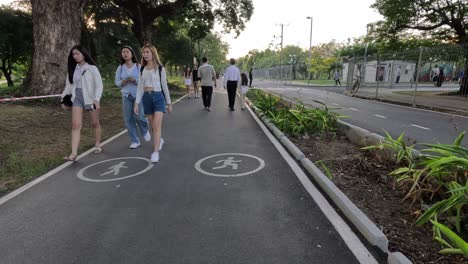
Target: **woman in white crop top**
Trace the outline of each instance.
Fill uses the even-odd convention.
[[[137,88],[136,99],[134,109],[134,111],[137,115],[139,111],[139,104],[142,103],[144,112],[150,123],[153,133],[154,144],[153,147],[154,149],[151,155],[151,162],[159,162],[159,152],[162,148],[164,141],[161,137],[161,131],[163,116],[167,109],[170,114],[172,111],[172,104],[167,83],[166,72],[160,62],[158,53],[155,47],[149,44],[148,44],[143,47],[142,53],[143,57],[141,62],[142,67],[140,77]]]

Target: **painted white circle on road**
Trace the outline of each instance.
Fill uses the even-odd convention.
[[[107,182],[121,180],[137,176],[144,173],[149,170],[153,167],[153,163],[149,160],[145,158],[139,157],[120,157],[122,158],[117,158],[105,160],[89,165],[80,170],[77,175],[78,178],[84,181],[95,182]],[[84,172],[88,169],[99,164],[100,164],[117,160],[131,160],[133,159],[146,161],[149,165],[142,170],[132,174],[115,178],[103,179],[95,179],[85,176]],[[100,175],[109,174],[109,172],[108,172],[104,173]],[[116,167],[116,165],[113,166]],[[113,172],[115,171],[110,171]]]
[[[220,177],[236,177],[249,175],[259,171],[265,167],[265,162],[261,159],[255,156],[247,154],[239,153],[224,153],[220,154],[217,154],[209,156],[199,160],[195,164],[195,169],[201,173],[206,175]],[[215,173],[213,169],[222,168],[227,168],[227,166],[231,166],[235,170],[241,164],[236,164],[242,160],[235,160],[242,157],[248,157],[257,161],[258,161],[259,165],[257,167],[245,172],[237,173],[224,173],[226,174],[219,173]],[[218,160],[217,162],[220,166],[215,167],[210,171],[206,171],[208,170],[202,168],[203,163],[208,160],[220,156],[229,156],[226,160]],[[218,163],[222,161],[223,165]]]

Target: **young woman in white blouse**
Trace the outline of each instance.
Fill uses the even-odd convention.
[[[151,162],[159,162],[159,152],[162,148],[164,142],[161,137],[161,131],[163,116],[167,109],[170,114],[172,111],[172,105],[167,83],[166,72],[160,61],[158,53],[155,47],[149,44],[147,44],[143,47],[142,54],[141,72],[137,87],[136,102],[134,107],[134,111],[137,115],[139,111],[139,104],[142,103],[143,105],[144,112],[149,121],[153,131],[154,149],[151,155]]]
[[[72,48],[68,57],[68,72],[65,89],[62,94],[62,98],[71,94],[72,108],[72,122],[71,145],[72,151],[70,155],[63,158],[69,161],[75,161],[77,157],[82,125],[84,110],[89,112],[95,136],[95,153],[99,153],[102,151],[101,146],[101,126],[99,120],[100,100],[102,95],[103,87],[102,80],[98,69],[94,61],[85,49],[78,45]],[[69,107],[62,103],[62,109],[68,109]]]

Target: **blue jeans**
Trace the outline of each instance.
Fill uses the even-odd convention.
[[[137,116],[134,112],[135,97],[122,96],[123,112],[125,124],[128,130],[129,135],[132,143],[140,143],[137,132],[136,124],[138,123],[142,137],[148,132],[148,121],[144,115],[143,108],[142,104],[139,105],[139,111]]]

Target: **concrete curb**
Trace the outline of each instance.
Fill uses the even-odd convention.
[[[327,176],[323,174],[319,168],[311,161],[307,157],[300,162],[312,176],[313,178],[342,211],[346,216],[358,229],[361,233],[372,245],[376,246],[384,252],[389,254],[388,247],[388,240],[381,230],[342,192]]]
[[[412,262],[405,256],[401,253],[399,252],[396,252],[389,254],[387,261],[388,261],[388,264],[412,264]]]
[[[388,245],[388,239],[382,231],[327,177],[313,162],[309,160],[295,144],[271,122],[264,114],[261,119],[270,130],[277,136],[280,141],[303,166],[320,186],[324,192],[328,195],[343,213],[369,242],[381,250],[388,255],[387,262],[390,264],[409,264],[413,263],[400,252],[389,252]],[[361,145],[366,143],[377,144],[384,138],[376,134],[350,124],[338,120],[338,129],[342,131],[351,142]],[[248,97],[246,102],[253,106],[254,112],[258,115],[261,111],[252,104]]]
[[[385,140],[385,138],[375,133],[369,131],[360,127],[347,123],[341,120],[337,120],[337,126],[338,130],[344,134],[348,140],[353,143],[360,146],[366,146],[375,145],[379,144]],[[412,152],[413,157],[418,157],[421,155],[420,151],[413,149]],[[387,155],[392,155],[392,153],[389,149]],[[393,157],[386,157],[390,159]]]
[[[304,159],[307,159],[300,149],[286,136],[283,136],[280,140],[280,141],[293,155],[296,159],[296,160],[300,161]]]

